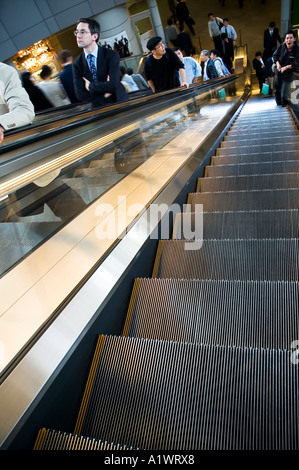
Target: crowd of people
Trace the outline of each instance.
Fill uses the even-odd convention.
[[[268,85],[269,95],[275,96],[277,105],[286,106],[287,103],[294,71],[299,72],[299,48],[297,44],[295,31],[289,30],[282,40],[274,21],[271,21],[268,28],[264,31],[263,40],[263,46],[262,50],[256,52],[255,56],[252,61],[252,65],[256,75],[259,84],[260,92],[267,93],[264,90],[264,84]],[[202,68],[202,74],[203,80],[206,80],[229,74],[234,72],[233,62],[234,60],[234,52],[237,40],[237,34],[233,25],[231,25],[228,18],[222,18],[211,13],[208,13],[208,33],[214,45],[214,49],[208,50],[202,50],[200,56]],[[165,35],[168,46],[178,47],[187,57],[192,54],[194,48],[186,45],[186,39],[182,40],[180,32],[183,27],[181,17],[177,14],[177,10],[183,1],[177,0],[176,6],[173,5],[174,2],[168,2],[173,6],[169,8],[172,14],[168,20],[165,30]],[[185,18],[184,21],[194,35],[193,21],[187,8],[189,17],[192,21],[192,31]],[[243,7],[244,2],[240,1],[238,6]],[[221,6],[225,7],[225,2],[221,0]]]
[[[234,73],[233,62],[237,36],[235,28],[230,23],[228,18],[221,18],[209,12],[207,26],[214,48],[200,50],[200,62],[193,57],[195,50],[190,34],[195,35],[194,22],[185,1],[176,0],[176,4],[171,11],[172,15],[168,20],[165,30],[166,43],[160,36],[150,38],[147,43],[148,55],[145,60],[144,75],[136,74],[133,70],[120,65],[120,58],[130,55],[126,38],[115,39],[114,47],[99,43],[100,33],[100,25],[96,20],[89,18],[82,18],[78,21],[74,32],[78,47],[83,51],[74,61],[70,51],[64,50],[59,53],[62,70],[57,78],[53,79],[53,70],[47,65],[42,66],[38,79],[28,71],[24,71],[19,78],[17,71],[5,64],[1,64],[0,97],[0,142],[2,142],[5,130],[31,123],[36,112],[79,102],[90,102],[92,107],[96,107],[127,100],[130,93],[142,90],[150,90],[155,93],[179,87],[188,87],[192,84],[220,77]],[[294,31],[288,31],[283,41],[274,22],[270,22],[269,27],[264,33],[263,50],[256,53],[252,63],[262,92],[264,82],[269,83],[270,93],[275,92],[276,104],[285,106],[287,102],[293,70],[299,71],[299,49]]]
[[[210,51],[206,49],[202,50],[200,55],[203,80],[205,80],[234,73],[233,63],[234,59],[234,52],[237,40],[237,34],[235,29],[230,23],[228,18],[221,18],[210,12],[208,15],[208,33],[214,44],[214,49]],[[187,3],[177,0],[177,4],[173,11],[172,16],[168,19],[165,31],[166,42],[169,47],[178,47],[183,53],[185,57],[194,56],[195,49],[188,33],[184,29],[181,18],[177,14],[177,9],[183,2],[184,6]],[[185,19],[186,24],[193,35],[194,28],[192,27],[192,31]],[[188,9],[188,14],[191,19],[190,13]],[[196,23],[192,20],[192,25]]]

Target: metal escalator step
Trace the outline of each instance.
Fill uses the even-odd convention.
[[[217,155],[241,155],[247,151],[249,146],[251,153],[260,153],[262,156],[266,152],[283,152],[292,150],[297,152],[298,155],[299,146],[299,142],[290,142],[286,144],[282,143],[278,143],[274,146],[272,143],[266,144],[253,144],[248,142],[242,146],[237,146],[237,142],[235,147],[227,147],[223,148],[221,147],[217,149]]]
[[[205,193],[190,193],[188,197],[188,202],[191,206],[191,211],[196,212],[195,205],[198,204],[203,204],[203,212],[236,211],[269,210],[290,209],[297,209],[299,202],[299,189],[277,189],[275,190],[236,191]]]
[[[279,174],[271,175],[271,174],[248,176],[236,176],[206,177],[198,179],[197,191],[202,193],[206,192],[221,191],[239,191],[243,190],[248,191],[252,190],[273,189],[278,189],[299,188],[299,173],[283,174]]]
[[[237,130],[230,130],[225,137],[225,140],[232,141],[236,141],[246,139],[252,139],[252,130],[245,130],[241,131]],[[291,140],[294,137],[298,136],[298,132],[297,131],[294,126],[294,128],[291,128],[284,131],[284,136],[288,136]],[[257,130],[255,131],[254,132],[254,137],[258,139],[261,137],[264,138],[265,136],[265,131],[263,130]],[[271,129],[271,134],[273,137],[277,136],[281,136],[281,131],[280,129],[276,130]]]
[[[83,451],[106,450],[135,450],[131,447],[127,446],[87,437],[88,436],[80,436],[66,432],[43,428],[39,431],[34,448],[33,450],[50,451]]]
[[[213,157],[217,160],[214,165],[207,166],[205,170],[207,177],[232,176],[252,175],[263,174],[297,173],[299,172],[299,160],[261,162],[247,163],[225,164],[218,164],[220,158],[227,158],[225,157]]]
[[[247,116],[245,117],[238,117],[232,128],[248,128],[253,126],[257,128],[266,130],[272,127],[278,128],[282,126],[286,127],[293,127],[294,123],[290,115],[287,115],[281,118],[275,117],[254,117],[251,118]]]
[[[272,145],[273,148],[275,148],[279,145],[280,146],[287,146],[290,144],[299,143],[299,135],[290,137],[288,136],[283,136],[274,137],[270,132],[266,135],[260,136],[254,135],[254,145]],[[244,147],[248,147],[248,137],[247,139],[240,135],[239,139],[233,139],[227,138],[221,142],[221,148],[233,148],[237,146]],[[251,139],[252,142],[252,136]]]
[[[297,340],[299,325],[299,283],[254,281],[193,280],[175,279],[136,279],[132,295],[132,304],[129,309],[123,335],[133,337],[206,344],[277,349],[291,349],[292,342]]]
[[[219,164],[248,163],[253,163],[257,162],[264,163],[262,162],[291,161],[295,161],[299,159],[299,152],[295,150],[275,151],[271,151],[262,153],[256,152],[258,153],[253,152],[249,153],[246,150],[238,155],[236,154],[222,154],[222,149],[218,149],[217,152],[221,152],[213,157],[214,164]]]
[[[286,131],[286,136],[291,135],[296,137],[298,134],[296,126],[294,123],[280,122],[279,124],[271,123],[272,122],[267,123],[266,120],[263,124],[251,123],[241,125],[235,124],[231,128],[227,130],[228,135],[249,135],[250,133],[250,138],[263,135],[264,137],[268,134],[273,135],[279,135],[278,130],[284,127]]]
[[[299,369],[292,362],[292,351],[242,348],[161,341],[135,338],[101,337],[89,381],[91,385],[87,387],[82,403],[78,428],[83,435],[112,442],[125,442],[130,446],[141,449],[158,450],[235,450],[298,449],[299,415],[298,399]]]
[[[163,278],[188,279],[248,280],[293,281],[299,281],[299,239],[220,239],[216,240],[196,240],[192,241],[178,240],[166,240],[160,241],[153,272],[153,277]]]
[[[256,122],[264,124],[268,122],[275,122],[279,123],[283,121],[290,122],[292,122],[292,118],[291,115],[287,109],[286,112],[282,112],[274,113],[271,110],[271,114],[264,112],[266,113],[259,112],[255,114],[250,114],[241,112],[238,117],[237,121],[235,122],[238,124],[252,122]]]
[[[247,239],[262,238],[266,239],[275,238],[299,238],[299,210],[276,210],[271,211],[254,211],[232,212],[206,212],[202,214],[202,221],[195,212],[184,212],[176,215],[172,239],[190,239],[201,229],[197,225],[202,223],[202,235],[203,239]]]

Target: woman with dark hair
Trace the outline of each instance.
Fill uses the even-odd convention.
[[[42,111],[53,107],[53,106],[44,94],[36,84],[36,80],[34,76],[29,72],[24,72],[21,76],[23,86],[27,92],[32,103],[34,107],[35,112]]]
[[[63,106],[70,103],[70,101],[66,94],[66,93],[62,85],[56,81],[52,81],[52,69],[48,65],[44,65],[41,70],[40,75],[41,81],[36,84],[44,93],[52,104],[52,105],[56,107]]]

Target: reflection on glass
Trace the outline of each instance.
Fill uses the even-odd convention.
[[[244,88],[244,78],[240,77],[236,84],[225,87],[226,97],[222,101],[219,97],[219,89],[192,98],[183,104],[166,111],[153,115],[139,123],[135,130],[123,137],[117,138],[111,143],[95,150],[86,157],[67,167],[52,171],[10,194],[0,202],[0,276],[2,276],[12,267],[55,233],[121,180],[138,167],[154,154],[158,155],[159,150],[163,148],[181,135],[187,129],[194,128],[195,130],[208,120],[214,118],[221,119],[233,104]]]

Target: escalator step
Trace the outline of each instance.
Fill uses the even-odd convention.
[[[214,165],[218,164],[222,165],[226,164],[247,163],[253,163],[257,162],[259,163],[270,162],[295,161],[299,159],[299,152],[296,150],[290,150],[286,149],[283,151],[269,151],[261,153],[255,153],[254,150],[249,154],[247,149],[242,151],[239,155],[229,152],[225,154],[220,153],[213,157],[213,163]],[[219,149],[218,152],[222,151],[222,149]]]
[[[274,122],[278,124],[282,122],[286,122],[288,123],[292,122],[291,116],[289,111],[281,112],[284,110],[280,110],[276,113],[271,110],[271,115],[268,111],[268,113],[259,112],[254,114],[250,114],[241,112],[237,120],[237,124],[245,124],[253,122],[260,123],[267,126],[267,123],[274,123]]]
[[[252,139],[252,131],[250,130],[246,130],[240,131],[240,130],[236,128],[231,128],[233,129],[229,130],[226,136],[226,140],[234,140],[238,141],[240,139]],[[288,136],[291,138],[294,136],[298,136],[298,133],[295,127],[296,126],[292,126],[285,129],[283,134],[284,136]],[[265,130],[260,128],[254,132],[255,139],[256,138],[260,139],[260,137],[264,138],[265,136]],[[275,130],[272,127],[271,132],[272,136],[281,136],[281,130],[280,128]]]
[[[80,436],[70,433],[43,428],[39,431],[34,448],[34,450],[53,451],[81,451],[104,450],[133,450],[133,448],[126,446],[95,439],[84,436]]]
[[[135,448],[155,450],[205,450],[212,449],[235,450],[298,449],[299,415],[299,368],[293,365],[294,353],[290,351],[242,348],[161,341],[134,338],[108,337],[100,336],[97,348],[74,433],[98,439],[104,438],[109,442],[124,442]]]
[[[299,238],[299,210],[274,210],[272,211],[251,211],[229,212],[206,212],[202,214],[202,219],[194,212],[190,213],[186,212],[177,214],[173,232],[173,239],[192,239],[196,231],[198,232],[200,228],[198,224],[202,224],[202,235],[203,239],[248,239],[262,238],[266,239],[285,238]]]
[[[278,119],[273,120],[261,119],[263,120],[251,119],[237,120],[229,130],[235,131],[239,131],[240,133],[248,131],[264,131],[265,133],[274,131],[274,133],[283,126],[286,130],[290,129],[294,129],[296,127],[293,120],[289,116],[281,120],[276,120]]]
[[[277,143],[274,148],[272,143],[262,144],[250,143],[250,149],[252,153],[260,153],[262,156],[266,152],[285,152],[286,150],[290,151],[292,150],[298,153],[299,147],[299,142],[294,142],[292,141],[286,144],[284,143]],[[239,146],[236,142],[234,147],[227,147],[223,148],[221,147],[217,149],[217,155],[221,156],[224,155],[241,155],[245,153],[248,148],[248,142],[243,146]]]
[[[265,174],[297,173],[299,172],[299,160],[289,161],[280,161],[247,163],[227,164],[218,164],[216,163],[222,160],[218,160],[226,157],[213,157],[217,160],[214,165],[206,166],[206,176],[210,177],[227,176],[235,176]]]
[[[196,191],[204,193],[206,192],[223,191],[238,191],[245,190],[243,191],[274,189],[290,189],[299,188],[299,171],[298,173],[284,174],[279,174],[273,175],[269,174],[263,175],[245,176],[238,176],[214,177],[216,178],[209,177],[201,178],[199,179]]]
[[[191,206],[191,211],[196,212],[195,205],[198,204],[203,204],[203,212],[228,211],[237,211],[268,210],[293,209],[297,209],[299,200],[299,189],[276,189],[275,191],[271,190],[241,191],[234,191],[207,193],[190,193],[188,197],[188,202]]]
[[[226,240],[219,240],[187,241],[181,240],[166,240],[160,241],[153,271],[153,277],[161,278],[180,279],[250,280],[287,281],[299,281],[299,239],[254,239]]]
[[[299,135],[290,137],[289,136],[281,137],[273,137],[270,133],[266,136],[262,136],[258,137],[255,135],[254,145],[270,145],[275,146],[274,148],[278,145],[282,145],[287,146],[291,143],[295,143],[299,141]],[[248,148],[248,139],[244,138],[241,133],[239,139],[232,139],[228,138],[221,142],[221,148],[230,148],[238,146]]]
[[[251,281],[195,280],[175,279],[136,279],[124,329],[123,336],[194,343],[276,349],[290,349],[293,342],[297,340],[299,324],[299,283]]]

